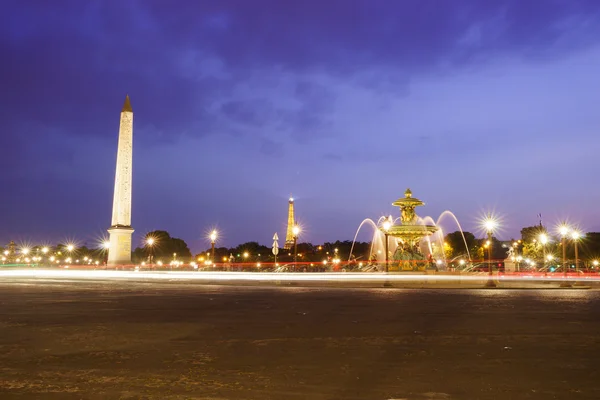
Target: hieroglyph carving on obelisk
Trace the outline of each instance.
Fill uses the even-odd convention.
[[[131,236],[134,230],[131,227],[132,178],[133,114],[129,98],[127,95],[121,114],[120,121],[115,180],[113,203],[112,222],[111,226],[108,230],[110,237],[109,242],[108,265],[123,265],[131,263]]]

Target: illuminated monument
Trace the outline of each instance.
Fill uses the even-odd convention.
[[[413,197],[410,189],[405,190],[405,197],[399,199],[391,204],[400,208],[400,216],[401,224],[392,224],[387,230],[386,234],[393,237],[398,240],[398,245],[392,257],[392,262],[398,263],[403,270],[418,269],[425,268],[426,264],[423,262],[426,258],[421,248],[422,240],[438,231],[438,227],[434,225],[428,225],[422,222],[415,212],[415,208],[426,204],[422,201]]]
[[[294,199],[290,196],[288,204],[288,220],[286,236],[285,242],[284,249],[291,249],[294,244],[294,237],[293,228],[295,224],[294,211]]]
[[[121,114],[120,121],[115,180],[113,205],[112,220],[111,227],[108,229],[109,235],[108,265],[119,265],[131,263],[131,236],[134,231],[131,225],[132,175],[132,145],[133,123],[133,113],[128,95],[127,95]]]

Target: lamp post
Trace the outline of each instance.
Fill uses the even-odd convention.
[[[214,265],[215,259],[215,245],[218,234],[217,236],[217,230],[213,230],[210,235],[211,245],[211,261]]]
[[[110,242],[106,240],[102,243],[103,263],[106,267],[107,263],[108,251],[110,247]]]
[[[149,252],[148,258],[149,264],[151,269],[153,269],[153,260],[154,254],[153,247],[156,241],[153,237],[149,237],[146,239],[146,243],[148,250],[148,254]]]
[[[543,258],[542,267],[545,271],[546,263],[546,245],[548,242],[548,238],[547,234],[543,233],[542,232],[539,236],[539,242],[540,242],[542,246]]]
[[[492,261],[491,257],[492,255],[492,237],[493,231],[497,228],[498,222],[491,216],[487,216],[484,220],[483,224],[485,229],[487,233],[488,241],[488,279],[484,287],[497,287],[493,280]]]
[[[561,236],[562,255],[563,275],[565,280],[561,283],[560,287],[572,287],[568,279],[567,271],[566,252],[566,238],[569,232],[569,227],[565,225],[561,225],[559,228],[559,233]]]
[[[44,257],[46,257],[49,251],[49,248],[45,246],[45,247],[42,248],[41,251],[43,253]]]
[[[66,249],[69,255],[68,259],[66,260],[69,264],[70,263],[72,262],[71,258],[73,257],[73,253],[75,249],[75,246],[72,244],[68,244],[66,247]]]
[[[26,247],[21,249],[21,253],[23,258],[23,261],[28,264],[29,264],[30,258],[29,260],[29,255],[31,251],[30,249]]]
[[[578,272],[579,270],[578,250],[578,242],[581,237],[581,233],[577,231],[573,231],[571,235],[572,239],[574,243],[575,259],[575,271]]]
[[[241,270],[243,271],[246,263],[249,256],[249,254],[246,250],[242,255],[244,260],[244,264],[243,262]]]
[[[392,224],[391,217],[389,217],[384,219],[383,226],[384,233],[385,239],[385,273],[387,274],[389,271],[389,260],[388,256],[389,252],[388,247],[388,243],[389,229],[391,228]]]
[[[300,232],[300,227],[297,225],[295,225],[292,230],[293,235],[294,247],[294,271],[296,270],[297,266],[297,239]]]

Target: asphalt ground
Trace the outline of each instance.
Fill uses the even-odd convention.
[[[437,289],[276,287],[208,285],[197,282],[144,282],[112,279],[87,280],[4,277],[0,280],[0,399],[446,399],[600,399],[600,291],[568,289]]]

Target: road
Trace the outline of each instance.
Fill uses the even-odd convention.
[[[82,281],[63,279],[3,278],[0,283],[0,399],[248,399],[446,399],[600,399],[600,290],[423,289],[376,289],[212,286],[195,283],[148,283],[123,280]]]

